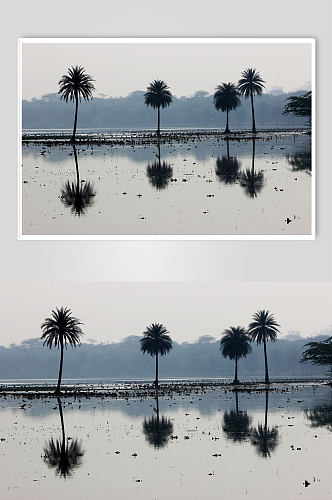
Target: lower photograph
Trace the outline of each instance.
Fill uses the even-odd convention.
[[[297,498],[326,499],[332,496],[330,461],[332,441],[332,284],[328,282],[55,282],[2,282],[0,286],[0,344],[0,499],[7,499],[142,499],[146,500],[191,499],[274,499],[293,500]]]

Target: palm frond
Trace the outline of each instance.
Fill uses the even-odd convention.
[[[168,353],[172,348],[172,340],[168,333],[167,329],[161,324],[156,323],[152,323],[146,330],[142,339],[140,339],[141,347],[143,354],[147,353],[153,356],[159,354],[162,356]]]
[[[144,95],[145,99],[145,103],[148,107],[150,106],[154,108],[163,108],[167,107],[171,104],[172,100],[172,95],[166,82],[162,81],[163,80],[156,79],[147,87],[147,91]]]
[[[253,316],[253,321],[249,325],[248,331],[250,336],[252,340],[257,342],[257,344],[261,344],[264,340],[267,341],[269,340],[275,343],[278,333],[280,333],[279,329],[280,325],[276,322],[273,315],[267,310],[258,310]]]
[[[239,97],[239,93],[235,85],[229,82],[230,83],[223,83],[217,86],[214,95],[214,104],[216,109],[225,112],[228,108],[229,112],[230,110],[235,110],[235,109],[240,106],[241,102]]]
[[[252,350],[250,343],[250,338],[246,329],[242,327],[238,326],[239,327],[231,327],[227,329],[223,332],[223,336],[220,342],[220,349],[224,357],[227,357],[232,360],[238,358],[246,357]]]
[[[47,344],[47,347],[52,348],[52,346],[57,347],[62,343],[66,348],[69,343],[70,346],[75,347],[80,344],[80,337],[84,334],[79,326],[83,324],[80,320],[73,316],[71,310],[67,308],[62,307],[52,310],[52,314],[50,318],[45,319],[41,326],[42,333],[41,340],[44,340],[43,345]]]
[[[68,68],[68,74],[63,75],[59,81],[60,88],[58,92],[61,96],[60,99],[64,99],[67,103],[69,100],[73,100],[77,97],[81,101],[83,98],[86,101],[92,99],[92,93],[95,89],[93,83],[95,80],[89,75],[85,73],[84,67],[80,66],[70,67],[72,68]]]
[[[261,77],[260,73],[254,68],[248,68],[242,72],[242,77],[239,81],[237,87],[240,94],[247,98],[253,95],[257,95],[259,96],[263,93],[264,85],[265,81]]]

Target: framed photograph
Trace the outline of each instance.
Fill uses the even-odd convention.
[[[19,203],[18,238],[23,239],[207,239],[315,239],[315,40],[311,38],[238,38],[150,38],[68,39],[24,38],[19,40]]]

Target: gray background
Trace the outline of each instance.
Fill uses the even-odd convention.
[[[331,112],[331,0],[281,0],[274,2],[265,0],[228,2],[209,0],[202,2],[191,0],[146,0],[121,2],[107,0],[82,3],[59,0],[55,2],[32,0],[21,2],[17,0],[6,4],[6,14],[2,16],[1,42],[1,115],[1,227],[2,237],[0,267],[1,281],[50,280],[240,280],[331,280],[331,163],[328,151],[331,146],[330,118]],[[168,241],[162,242],[140,241],[17,241],[17,37],[53,37],[57,36],[73,37],[114,36],[192,36],[253,37],[315,37],[317,41],[317,170],[316,203],[317,236],[315,241]],[[43,72],[43,60],[39,69]]]

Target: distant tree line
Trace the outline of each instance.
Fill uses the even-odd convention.
[[[88,103],[82,100],[80,107],[78,124],[78,128],[144,128],[155,129],[156,121],[155,110],[145,105],[144,97],[145,91],[136,91],[125,97],[116,97],[104,98],[96,97]],[[189,127],[198,128],[202,127],[221,128],[222,122],[220,114],[214,106],[214,96],[202,90],[189,97],[172,97],[172,106],[164,109],[162,123],[164,127]],[[73,108],[61,100],[58,94],[46,94],[42,98],[22,101],[23,129],[71,129],[73,125]],[[291,93],[281,93],[277,95],[265,93],[255,102],[255,117],[261,128],[276,127],[304,127],[307,121],[306,117],[287,116],[283,115],[285,100],[294,95],[302,95],[303,91]],[[251,127],[251,103],[240,96],[241,106],[232,112],[232,129]]]
[[[139,347],[139,341],[142,337],[137,335],[127,337],[123,341],[115,343],[82,343],[79,349],[66,349],[63,376],[71,378],[105,377],[126,378],[152,378],[154,374],[155,362],[153,357],[142,356]],[[186,342],[180,343],[173,341],[172,355],[164,356],[160,370],[160,377],[232,377],[234,373],[234,361],[223,358],[220,351],[220,341],[206,334],[195,342]],[[0,347],[0,378],[57,378],[59,370],[59,356],[57,352],[44,348],[39,338],[26,340],[18,345],[13,344],[8,348]],[[327,367],[300,364],[303,345],[310,341],[320,341],[326,339],[327,335],[321,335],[310,339],[300,338],[289,340],[281,338],[269,346],[269,369],[271,377],[280,376],[321,376],[326,373]],[[260,378],[264,376],[264,360],[261,347],[253,343],[252,352],[247,358],[241,359],[240,373],[242,378],[251,376]]]

